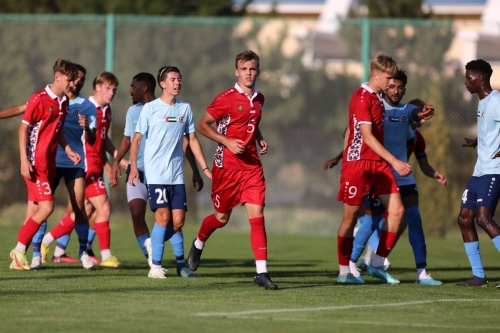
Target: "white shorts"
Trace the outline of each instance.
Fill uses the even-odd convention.
[[[134,180],[135,187],[131,185],[127,182],[126,186],[127,196],[128,203],[129,202],[135,199],[141,199],[145,201],[146,203],[148,200],[148,192],[147,187],[144,183],[140,182]]]

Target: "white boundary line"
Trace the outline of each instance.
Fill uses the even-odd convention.
[[[361,304],[338,306],[321,307],[311,308],[301,308],[279,309],[254,310],[237,312],[205,313],[198,313],[194,316],[209,317],[239,317],[249,315],[261,314],[282,313],[300,312],[309,311],[317,311],[340,310],[348,309],[367,308],[393,307],[415,305],[443,302],[484,302],[488,301],[493,302],[500,302],[500,299],[439,299],[437,300],[433,300],[415,301],[394,303],[376,304]]]

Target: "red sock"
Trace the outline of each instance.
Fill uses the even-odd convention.
[[[353,247],[353,244],[354,238],[349,238],[338,235],[338,242],[337,246],[338,252],[338,257],[339,265],[342,266],[349,266],[349,262]]]
[[[22,226],[19,232],[18,237],[18,242],[26,246],[30,243],[33,237],[37,232],[40,226],[40,224],[35,221],[30,217]]]
[[[104,250],[109,250],[110,248],[110,234],[109,221],[106,221],[102,222],[96,222],[95,225],[95,231],[98,238],[99,246],[101,251]]]
[[[255,218],[249,219],[251,229],[250,234],[251,245],[254,255],[255,260],[267,260],[267,239],[264,220],[264,216]]]
[[[376,251],[376,253],[378,256],[386,258],[389,254],[395,245],[399,237],[397,233],[387,232],[389,231],[382,230],[380,236],[379,245]]]
[[[198,239],[203,242],[205,242],[216,229],[221,228],[225,226],[225,223],[220,222],[213,214],[208,216],[203,220],[203,221],[198,233]]]
[[[68,234],[73,230],[74,226],[74,222],[71,218],[70,215],[66,215],[68,216],[63,217],[59,224],[56,225],[50,232],[52,236],[56,239],[64,235]]]

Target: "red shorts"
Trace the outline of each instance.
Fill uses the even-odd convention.
[[[28,193],[28,201],[36,202],[47,201],[53,201],[53,186],[56,174],[56,170],[50,170],[42,172],[33,167],[33,171],[31,174],[31,179],[27,179],[23,177],[27,185]]]
[[[385,161],[359,160],[360,161],[343,162],[342,167],[340,183],[340,187],[337,200],[342,201],[347,204],[357,206],[361,205],[364,199],[368,193],[373,196],[395,193],[399,193],[399,189],[391,168]]]
[[[211,195],[215,210],[222,213],[228,212],[239,203],[242,204],[248,203],[263,206],[265,206],[265,196],[266,182],[264,176],[262,167],[247,170],[231,169],[221,169],[214,166],[212,173],[212,191]]]
[[[102,172],[92,172],[86,173],[85,182],[86,182],[85,187],[85,197],[86,199],[103,195],[107,195],[107,192]]]

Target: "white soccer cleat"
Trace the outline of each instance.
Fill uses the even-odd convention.
[[[147,260],[150,268],[152,268],[152,249],[151,240],[152,239],[148,238],[144,241],[144,245],[146,249],[148,254],[148,258]]]
[[[42,261],[40,256],[36,257],[33,257],[32,260],[30,267],[32,270],[36,270],[41,269],[42,265]]]
[[[82,264],[83,268],[88,270],[93,268],[94,267],[94,263],[91,258],[90,258],[86,252],[83,252],[80,257],[80,260]]]
[[[149,279],[150,278],[161,279],[166,279],[165,273],[167,270],[163,268],[151,268],[148,274]]]

